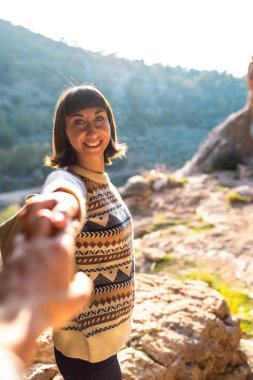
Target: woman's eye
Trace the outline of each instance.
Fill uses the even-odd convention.
[[[84,123],[85,122],[81,119],[75,119],[73,124],[76,125],[80,125]]]
[[[96,122],[100,122],[104,120],[105,119],[101,116],[98,116],[95,120]]]

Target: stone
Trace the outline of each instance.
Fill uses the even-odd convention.
[[[184,283],[170,279],[164,275],[158,275],[138,274],[136,284],[136,305],[134,311],[133,331],[127,348],[123,349],[119,356],[124,380],[137,380],[152,379],[165,380],[205,380],[229,379],[230,374],[236,374],[237,378],[246,380],[251,372],[245,356],[239,349],[239,344],[241,333],[238,321],[231,319],[228,306],[221,295],[208,287],[206,283],[189,281]]]
[[[139,175],[135,175],[137,176],[130,177],[127,181],[122,191],[122,196],[125,198],[136,196],[145,196],[149,194],[150,194],[150,186],[148,181],[143,177]]]
[[[60,375],[62,374],[58,374],[55,376],[54,377],[52,380],[64,380],[64,378]]]
[[[32,366],[28,368],[23,377],[24,380],[51,380],[58,372],[57,366],[54,364],[49,364],[37,363],[32,365]]]
[[[253,190],[250,186],[246,185],[241,185],[243,186],[239,186],[233,189],[227,193],[227,196],[229,199],[230,195],[233,196],[233,194],[238,194],[240,198],[241,198],[248,202],[252,202],[253,200]]]
[[[144,177],[140,175],[135,175],[137,176],[130,177],[123,188],[121,188],[121,193],[120,193],[124,200],[127,206],[130,210],[134,210],[137,208],[144,210],[148,208],[150,204],[151,200],[151,187],[148,181]]]
[[[160,191],[166,188],[168,183],[168,179],[164,176],[165,177],[159,178],[153,182],[152,186],[152,190],[156,191]]]
[[[201,218],[203,220],[209,224],[212,225],[222,224],[227,223],[228,219],[228,214],[227,209],[228,207],[225,202],[222,194],[212,193],[211,193],[208,200],[201,201],[199,205],[196,208],[196,212]]]
[[[135,379],[142,380],[154,379],[159,380],[173,380],[173,377],[169,373],[166,368],[155,362],[146,354],[143,352],[130,347],[120,352],[118,356],[123,376],[123,380],[131,380]]]
[[[139,238],[146,234],[150,232],[152,227],[153,221],[153,219],[152,218],[144,217],[146,218],[142,218],[136,219],[134,221],[134,235],[135,239]]]
[[[253,342],[251,340],[241,339],[240,343],[240,347],[242,351],[246,354],[248,362],[252,370],[253,370]],[[252,377],[253,379],[253,376]]]
[[[48,328],[40,335],[36,341],[36,345],[34,357],[33,362],[38,362],[48,364],[55,364],[54,352],[52,338],[52,329]]]
[[[145,259],[150,261],[153,262],[159,262],[163,259],[166,254],[167,253],[163,250],[158,248],[146,247],[147,248],[143,248],[141,252]]]

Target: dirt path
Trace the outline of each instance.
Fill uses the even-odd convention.
[[[41,192],[41,188],[37,188],[39,187],[35,188],[30,188],[22,190],[20,190],[12,192],[0,193],[0,205],[5,205],[15,203],[23,203],[24,201],[25,196],[26,196],[29,194],[34,194],[39,193]]]

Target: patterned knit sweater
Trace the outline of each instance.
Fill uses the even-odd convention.
[[[84,183],[87,193],[86,219],[81,232],[77,235],[75,259],[78,271],[82,271],[94,281],[94,294],[89,306],[71,322],[53,334],[53,340],[56,348],[66,356],[74,358],[79,358],[93,362],[101,361],[117,353],[127,341],[131,327],[131,317],[134,300],[134,283],[133,279],[134,271],[132,241],[133,241],[132,220],[129,212],[117,191],[108,178],[107,174],[100,174],[86,170],[76,165],[72,165],[68,170],[77,175]]]

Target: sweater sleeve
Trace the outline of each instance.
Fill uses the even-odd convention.
[[[86,217],[86,191],[82,182],[74,175],[64,170],[58,170],[51,173],[47,178],[42,189],[42,193],[51,193],[56,191],[60,191],[67,192],[75,196],[79,204],[80,211],[78,216],[82,225],[83,225]]]
[[[42,193],[51,193],[56,191],[60,191],[67,192],[75,196],[80,206],[80,211],[78,216],[80,219],[81,226],[83,226],[86,215],[86,191],[83,184],[77,177],[70,173],[64,170],[58,170],[51,173],[47,178],[42,189]],[[19,216],[21,209],[17,214],[5,222],[0,225],[0,248],[1,254],[3,262],[13,249],[15,236],[19,234],[22,229],[22,225]],[[36,194],[27,195],[26,199],[31,197]]]

